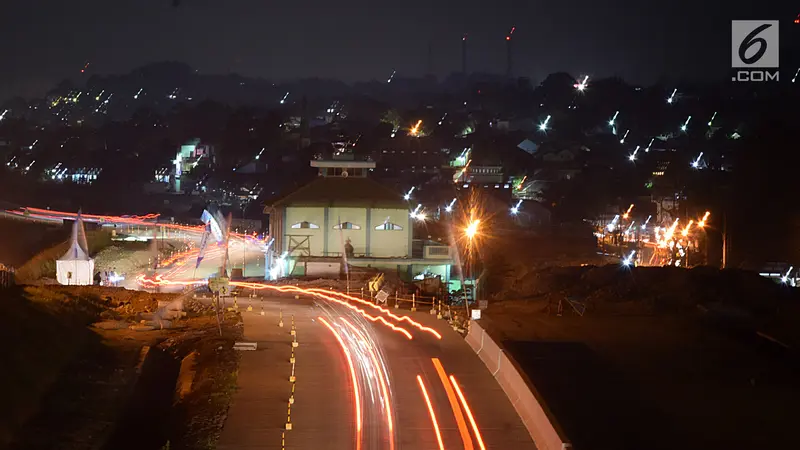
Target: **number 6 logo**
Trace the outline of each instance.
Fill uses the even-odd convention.
[[[778,21],[732,21],[732,68],[778,68]]]
[[[771,27],[771,24],[763,24],[750,32],[744,39],[739,46],[738,52],[740,60],[746,64],[750,65],[760,60],[767,51],[767,41],[762,37],[757,37],[761,32]],[[752,46],[758,44],[759,46],[758,50],[751,56],[747,57],[746,53]]]

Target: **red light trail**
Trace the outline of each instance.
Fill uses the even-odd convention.
[[[362,433],[362,421],[361,402],[358,381],[356,375],[355,367],[351,355],[340,334],[335,330],[331,324],[327,322],[321,315],[318,320],[324,324],[334,335],[334,336],[340,345],[345,355],[349,368],[353,385],[354,397],[356,416],[356,427],[357,431],[356,442],[356,449],[361,449]]]

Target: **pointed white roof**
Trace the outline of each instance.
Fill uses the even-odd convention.
[[[72,235],[71,236],[69,249],[59,260],[63,261],[66,260],[73,261],[78,260],[87,261],[92,259],[89,256],[88,245],[82,218],[79,210],[76,220],[73,225]]]

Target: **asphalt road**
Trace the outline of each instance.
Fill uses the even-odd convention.
[[[296,299],[289,297],[269,297],[252,300],[253,312],[243,312],[246,339],[258,342],[259,351],[243,352],[239,375],[239,389],[235,395],[218,448],[223,449],[276,448],[325,449],[534,449],[534,445],[511,404],[486,368],[461,337],[444,322],[427,313],[390,310],[399,315],[405,315],[442,335],[440,339],[405,322],[389,321],[407,331],[393,330],[381,323],[369,321],[356,311],[326,300]],[[286,431],[291,369],[292,338],[290,334],[292,315],[295,321],[298,346],[295,350],[295,391],[291,412],[292,430]],[[251,301],[244,299],[239,302],[240,308],[245,309]],[[284,328],[277,327],[281,316],[284,322]],[[482,436],[483,447],[477,437],[478,432]],[[431,410],[436,420],[436,427],[431,417]]]

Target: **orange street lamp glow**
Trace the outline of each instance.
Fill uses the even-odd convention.
[[[710,212],[708,211],[706,211],[702,219],[698,222],[698,226],[701,228],[704,228],[708,218],[710,216]]]
[[[634,207],[634,204],[631,204],[626,212],[627,213],[624,213],[622,217],[627,220],[629,217],[630,213]]]
[[[422,120],[418,120],[418,122],[411,128],[410,133],[412,136],[416,136],[419,134],[421,123],[422,125]]]
[[[682,232],[682,236],[686,237],[689,233],[689,231],[694,222],[693,220],[690,220],[686,227],[684,228]]]
[[[466,227],[465,232],[466,236],[470,239],[471,239],[477,235],[480,222],[480,220],[475,219],[477,220],[474,220]]]

